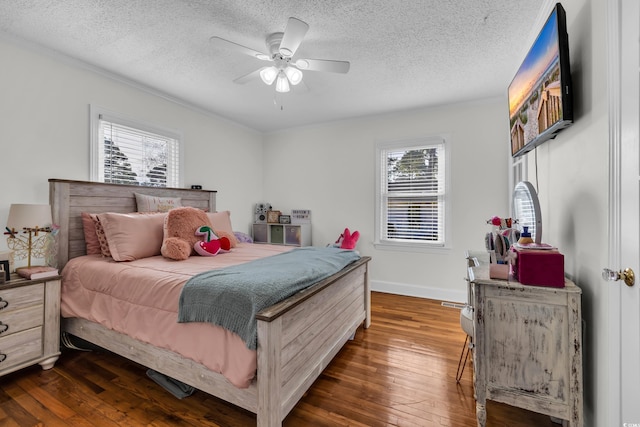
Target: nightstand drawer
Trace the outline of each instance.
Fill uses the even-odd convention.
[[[0,321],[5,314],[10,312],[28,307],[39,305],[43,305],[44,301],[44,283],[38,283],[38,284],[8,289],[0,291]]]
[[[38,327],[16,333],[0,338],[0,373],[12,367],[28,361],[40,358],[43,352],[42,339],[42,327]]]
[[[42,305],[38,305],[32,307],[5,313],[0,312],[0,338],[4,337],[11,334],[43,325],[43,316],[44,310]]]

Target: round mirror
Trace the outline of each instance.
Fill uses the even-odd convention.
[[[516,184],[513,194],[513,216],[517,221],[518,229],[522,231],[524,226],[528,227],[531,237],[536,244],[540,244],[542,235],[542,226],[540,206],[536,191],[531,183],[527,181],[522,181]]]

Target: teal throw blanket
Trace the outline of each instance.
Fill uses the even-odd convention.
[[[257,349],[257,328],[256,313],[287,298],[317,282],[330,276],[360,258],[357,252],[331,247],[303,247],[279,254],[237,265],[213,270],[198,274],[189,279],[182,290],[179,303],[178,322],[209,322],[223,327],[239,335],[245,342],[249,349]]]

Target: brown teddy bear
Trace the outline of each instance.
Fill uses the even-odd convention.
[[[213,227],[206,213],[199,209],[191,207],[179,207],[170,210],[167,214],[164,222],[163,237],[163,242],[161,248],[161,253],[164,257],[176,260],[186,260],[189,256],[197,254],[194,248],[195,243],[202,240],[200,236],[196,235],[196,231],[203,226]]]

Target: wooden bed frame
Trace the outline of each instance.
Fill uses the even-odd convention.
[[[78,318],[62,319],[62,331],[66,332],[183,382],[203,391],[257,414],[257,426],[262,427],[280,426],[283,420],[315,380],[362,323],[366,329],[370,324],[370,291],[368,273],[369,257],[363,257],[338,273],[285,300],[258,313],[257,377],[247,389],[241,389],[234,386],[220,374],[176,353],[147,344],[89,321]],[[81,218],[81,212],[134,212],[136,208],[135,192],[162,197],[182,197],[182,204],[216,211],[216,191],[147,187],[49,179],[50,199],[54,223],[60,226],[57,248],[58,266],[61,270],[69,259],[86,254]]]

